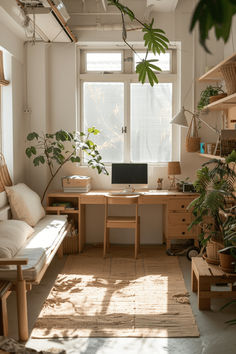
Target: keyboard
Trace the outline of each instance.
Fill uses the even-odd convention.
[[[109,195],[116,196],[135,195],[140,195],[140,193],[133,191],[135,192],[131,192],[122,191],[118,192],[109,192]]]

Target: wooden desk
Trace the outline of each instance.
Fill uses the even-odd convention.
[[[186,210],[187,207],[192,200],[196,198],[197,195],[193,193],[185,193],[174,191],[153,191],[147,190],[136,190],[140,194],[139,201],[139,205],[164,205],[163,222],[164,233],[163,234],[163,238],[166,243],[166,247],[168,250],[171,246],[171,240],[182,239],[194,239],[194,244],[198,246],[198,236],[196,227],[189,231],[187,229],[192,219],[192,215],[190,211]],[[78,228],[79,234],[78,240],[79,244],[79,252],[82,252],[86,241],[86,229],[85,225],[86,215],[86,205],[105,204],[105,195],[108,193],[115,193],[115,190],[93,190],[87,193],[76,193],[54,192],[47,194],[47,206],[51,206],[54,202],[71,202],[74,208],[75,209],[65,209],[65,214],[68,214],[69,218],[73,219]]]

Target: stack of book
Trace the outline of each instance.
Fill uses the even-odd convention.
[[[66,192],[72,192],[85,193],[90,191],[91,187],[91,177],[86,176],[72,175],[73,176],[68,176],[62,177],[62,183],[63,191]]]

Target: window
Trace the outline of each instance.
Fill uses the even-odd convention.
[[[138,82],[138,76],[134,71],[134,67],[140,59],[129,50],[124,50],[123,53],[119,51],[109,52],[82,51],[80,72],[81,90],[81,129],[85,130],[89,127],[94,126],[100,130],[100,134],[94,139],[98,146],[104,162],[108,163],[117,162],[139,162],[158,163],[170,161],[173,157],[174,148],[173,144],[175,137],[173,133],[173,127],[170,123],[176,99],[176,77],[173,50],[158,56],[159,61],[157,65],[161,67],[163,71],[159,76],[159,84],[151,87],[149,83],[142,84]],[[145,52],[139,51],[138,55],[143,56]],[[151,59],[155,57],[150,54],[148,58]]]

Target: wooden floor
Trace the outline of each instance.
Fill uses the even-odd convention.
[[[56,282],[47,299],[36,323],[32,334],[32,338],[50,338],[54,336],[63,337],[189,337],[200,336],[194,319],[177,257],[168,257],[163,248],[153,247],[144,247],[137,260],[133,259],[133,248],[125,247],[112,247],[111,256],[103,260],[101,248],[90,248],[81,255],[74,255],[68,256],[64,269],[58,276]]]

